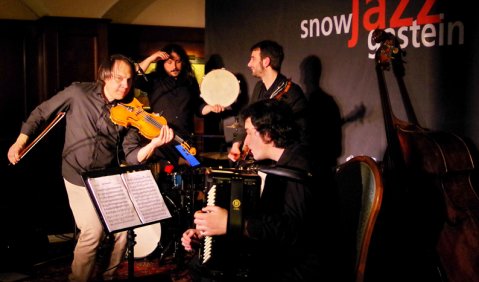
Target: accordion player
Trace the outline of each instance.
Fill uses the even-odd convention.
[[[247,254],[242,247],[243,237],[244,219],[249,214],[254,213],[259,203],[260,196],[261,180],[259,175],[251,172],[238,170],[223,170],[207,169],[205,172],[205,181],[206,205],[214,205],[222,207],[228,211],[227,234],[218,236],[205,236],[201,243],[199,251],[199,256],[201,264],[213,269],[217,267],[223,267],[224,262],[231,264],[234,260],[240,263]]]

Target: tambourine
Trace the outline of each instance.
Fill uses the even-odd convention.
[[[201,92],[201,96],[207,104],[212,105],[220,105],[224,107],[228,107],[235,102],[240,92],[239,82],[234,74],[224,69],[217,69],[211,71],[204,77],[200,88]]]

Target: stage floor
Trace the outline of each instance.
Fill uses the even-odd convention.
[[[63,234],[61,235],[49,235],[49,242],[45,255],[38,259],[31,265],[22,265],[21,260],[15,260],[3,266],[0,272],[0,282],[18,281],[27,282],[45,282],[68,281],[68,276],[72,259],[73,247],[75,242],[72,238],[72,234]],[[118,272],[118,278],[114,281],[129,281],[132,276],[134,281],[179,282],[187,282],[191,281],[185,266],[190,258],[186,255],[182,253],[179,255],[172,250],[165,250],[163,256],[159,248],[144,258],[135,258],[134,263],[133,272],[130,274],[129,261],[127,256],[120,266]]]

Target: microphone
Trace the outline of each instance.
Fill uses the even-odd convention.
[[[134,66],[138,66],[138,71],[142,76],[145,80],[147,83],[148,81],[148,79],[144,71],[139,64],[140,63],[138,63],[132,59],[128,57],[128,59]]]
[[[147,77],[145,73],[139,64],[140,63],[136,63],[137,66],[138,64],[138,70],[141,75],[142,75],[146,82],[148,82],[148,81]]]

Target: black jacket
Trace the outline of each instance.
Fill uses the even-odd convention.
[[[300,86],[291,81],[291,86],[289,87],[287,92],[280,96],[274,96],[273,99],[280,97],[279,99],[289,105],[293,111],[297,123],[301,129],[302,135],[300,139],[306,143],[310,138],[305,134],[309,133],[307,119],[308,101]],[[273,94],[279,89],[285,86],[288,80],[283,74],[279,74],[269,89],[267,90],[262,81],[258,81],[255,86],[252,95],[251,102],[250,104],[261,100],[270,99],[272,94]],[[234,142],[242,142],[246,135],[243,128],[238,128],[234,135]]]
[[[245,226],[244,239],[232,242],[224,248],[227,254],[223,260],[224,281],[320,281],[328,275],[326,271],[331,271],[332,261],[330,255],[336,246],[331,238],[338,237],[337,230],[334,225],[333,215],[338,213],[333,204],[336,200],[330,196],[333,190],[331,174],[313,170],[315,166],[309,159],[310,155],[305,146],[296,144],[286,148],[283,154],[277,163],[272,166],[271,171],[276,167],[287,168],[292,171],[297,171],[310,176],[301,180],[271,172],[266,175],[264,187],[256,213],[245,216]]]

